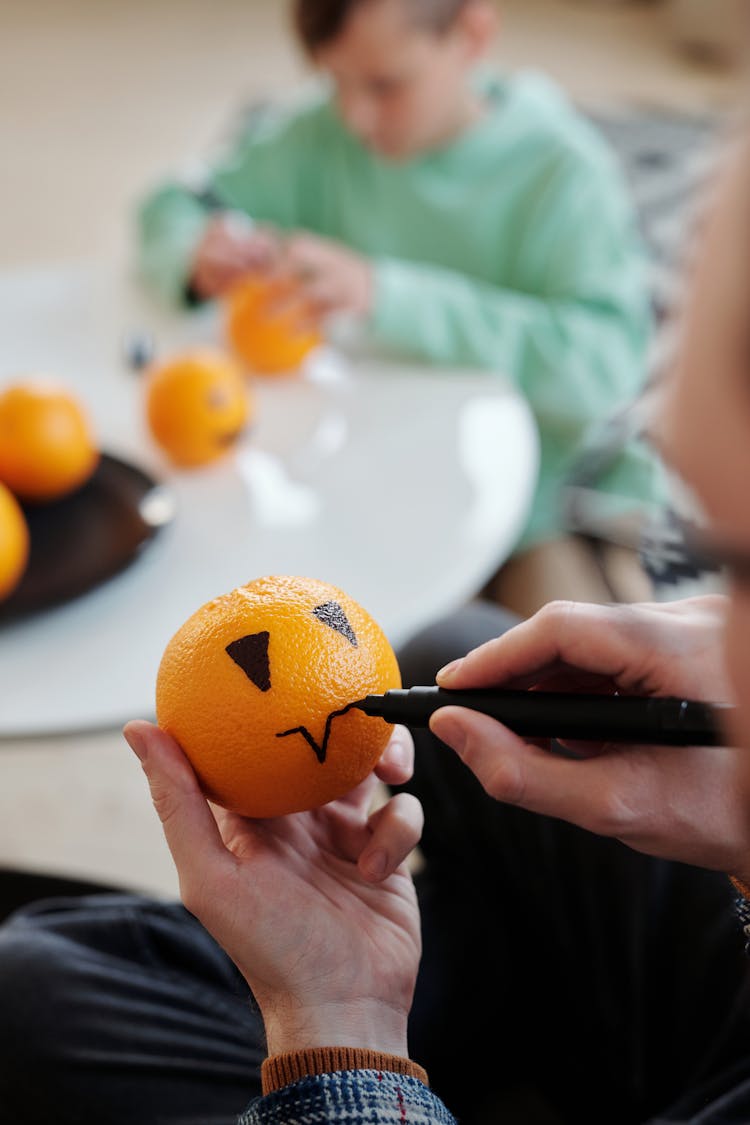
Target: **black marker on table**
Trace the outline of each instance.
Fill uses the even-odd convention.
[[[529,737],[661,745],[727,745],[727,735],[722,732],[722,719],[734,709],[728,704],[712,704],[675,698],[518,691],[491,689],[455,691],[433,687],[417,687],[406,690],[391,690],[382,695],[371,695],[351,705],[369,715],[414,727],[427,727],[432,714],[443,706],[461,706],[480,712],[500,721],[519,735]]]

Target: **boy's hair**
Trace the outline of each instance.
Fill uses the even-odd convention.
[[[294,0],[293,11],[294,23],[298,34],[305,48],[312,52],[332,41],[339,35],[353,11],[375,0]],[[448,29],[469,0],[402,0],[415,22],[441,33]]]

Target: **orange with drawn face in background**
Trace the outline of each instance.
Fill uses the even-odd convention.
[[[146,407],[148,424],[155,440],[174,463],[182,467],[198,466],[223,456],[234,446],[247,422],[250,408],[249,395],[239,368],[229,356],[220,351],[206,348],[186,351],[154,365],[149,369],[146,380]]]
[[[362,607],[337,587],[309,578],[276,576],[258,579],[204,605],[178,631],[167,646],[158,672],[156,700],[159,725],[178,740],[192,765],[207,796],[224,807],[248,817],[273,817],[314,808],[345,795],[369,775],[389,740],[391,726],[358,710],[338,714],[355,700],[401,686],[397,660],[382,630]]]

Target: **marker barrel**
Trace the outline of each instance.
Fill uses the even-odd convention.
[[[666,697],[635,697],[612,695],[487,690],[452,691],[435,687],[418,687],[370,696],[357,705],[368,714],[380,716],[390,722],[424,728],[436,710],[446,706],[459,706],[483,713],[499,721],[521,736],[562,740],[601,741],[663,745],[727,745],[721,729],[721,715],[732,707]]]

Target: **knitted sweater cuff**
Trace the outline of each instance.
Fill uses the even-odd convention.
[[[730,875],[729,878],[732,885],[739,895],[744,899],[750,901],[750,888],[747,884],[735,877]]]
[[[408,1075],[428,1085],[428,1076],[424,1069],[405,1057],[360,1048],[344,1047],[319,1047],[271,1056],[265,1059],[261,1069],[262,1091],[265,1095],[309,1076],[349,1070],[373,1070]]]

